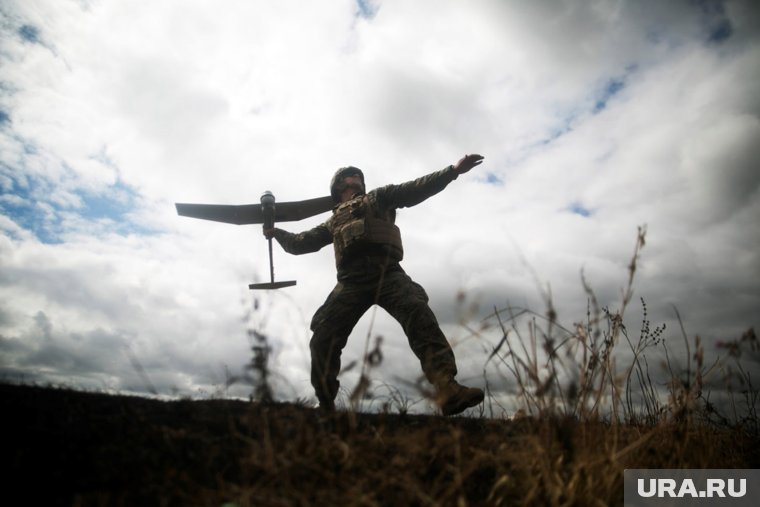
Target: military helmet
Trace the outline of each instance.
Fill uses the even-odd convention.
[[[341,191],[339,188],[340,184],[345,177],[353,175],[357,175],[360,177],[363,187],[365,184],[363,172],[359,168],[352,166],[346,166],[348,167],[343,167],[337,170],[331,181],[330,188],[330,192],[333,199],[337,204],[340,200]]]

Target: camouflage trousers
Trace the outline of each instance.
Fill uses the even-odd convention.
[[[339,281],[324,303],[316,312],[311,322],[312,338],[310,342],[311,358],[311,382],[322,407],[332,407],[340,385],[338,379],[342,351],[352,330],[360,318],[373,304],[377,304],[384,309],[401,324],[412,350],[419,360],[426,378],[433,384],[455,376],[457,371],[453,352],[428,304],[428,296],[422,287],[411,279],[398,264],[390,265],[375,281],[352,282],[345,280]]]

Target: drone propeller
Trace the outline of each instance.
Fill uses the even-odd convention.
[[[265,229],[273,228],[275,221],[295,221],[310,217],[330,210],[335,205],[331,196],[316,198],[307,200],[279,203],[275,206],[275,197],[270,191],[266,191],[261,197],[260,204],[236,205],[223,205],[176,203],[177,213],[182,216],[242,225],[247,224],[263,224]],[[296,281],[290,281],[274,282],[272,239],[268,238],[268,243],[270,270],[270,283],[263,283],[249,284],[249,290],[276,289],[295,285]]]

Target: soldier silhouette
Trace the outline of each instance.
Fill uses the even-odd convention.
[[[400,265],[403,255],[400,229],[395,225],[396,209],[416,205],[441,191],[456,178],[483,162],[482,155],[472,154],[441,170],[402,184],[385,186],[366,192],[363,171],[351,166],[339,169],[332,178],[330,189],[335,205],[331,218],[312,229],[296,234],[275,227],[263,230],[266,237],[276,239],[286,252],[298,255],[317,251],[332,243],[334,247],[337,272],[337,284],[311,320],[311,381],[321,408],[332,411],[339,386],[340,357],[349,335],[361,316],[375,303],[383,308],[400,323],[427,379],[435,388],[436,402],[444,415],[454,415],[482,402],[485,395],[481,389],[463,386],[456,382],[457,368],[453,352],[428,304],[428,297],[424,289],[407,275]]]

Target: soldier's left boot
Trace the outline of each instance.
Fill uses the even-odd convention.
[[[440,408],[444,416],[448,416],[458,414],[469,408],[473,407],[481,403],[484,399],[484,393],[482,389],[462,386],[452,378],[436,385],[436,401]]]
[[[333,399],[318,392],[317,396],[319,404],[318,409],[322,412],[335,412],[335,403]]]

